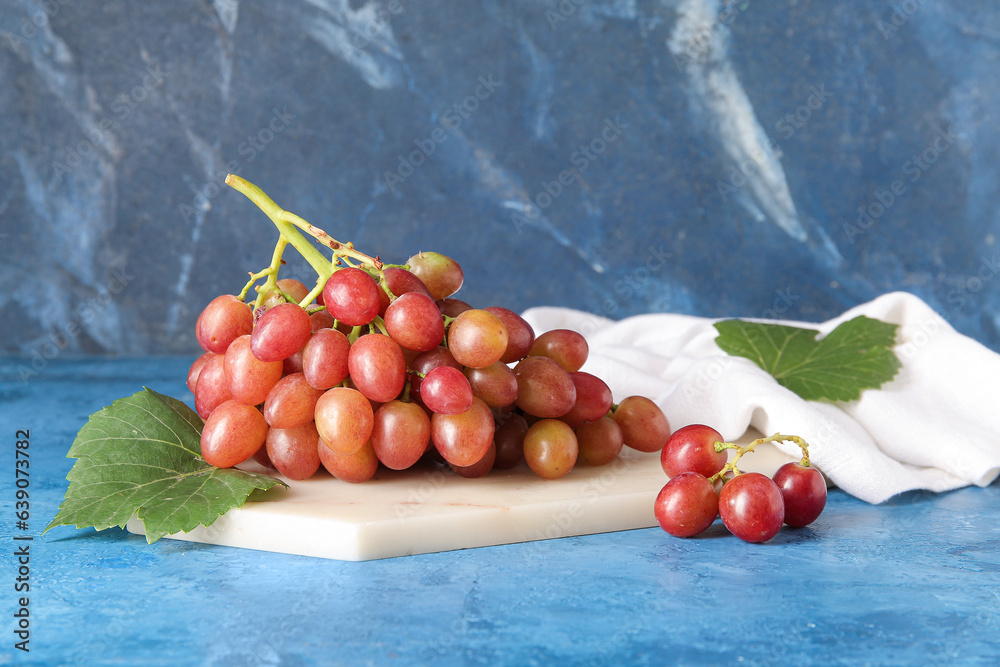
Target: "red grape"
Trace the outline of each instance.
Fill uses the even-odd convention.
[[[303,372],[307,381],[313,387],[317,389],[328,389],[342,383],[349,373],[348,358],[351,346],[348,337],[336,329],[322,329],[315,332],[303,349]]]
[[[367,398],[357,390],[344,387],[334,387],[323,394],[316,403],[315,419],[318,432],[323,441],[335,452],[346,455],[355,453],[369,441],[374,426],[374,413],[371,404]]]
[[[421,293],[412,292],[401,295],[389,305],[385,312],[385,323],[388,334],[402,347],[417,351],[427,351],[439,347],[444,337],[445,329],[440,310],[431,298]]]
[[[312,332],[312,322],[307,312],[298,305],[290,303],[283,303],[267,310],[256,323],[251,338],[251,350],[258,359],[266,362],[281,361],[291,356],[301,349],[309,339]]]
[[[699,534],[705,530],[714,522],[719,510],[719,497],[713,486],[706,477],[696,472],[688,471],[671,478],[658,494],[654,506],[654,513],[659,524],[664,531],[676,537],[691,537]]]
[[[402,470],[410,467],[416,463],[426,451],[430,438],[430,419],[427,414],[419,405],[396,400],[383,404],[375,413],[371,442],[379,461],[389,468],[395,470]]]
[[[324,287],[323,293],[325,306],[332,316],[350,326],[359,326],[369,324],[379,314],[381,290],[373,278],[366,272],[358,268],[349,267],[336,270],[330,277]]]
[[[511,369],[501,361],[484,368],[466,368],[464,372],[470,383],[473,393],[484,400],[491,408],[505,407],[514,403],[518,394],[518,388],[517,377]]]
[[[370,480],[377,472],[379,461],[370,442],[366,442],[356,451],[350,454],[342,454],[330,449],[321,437],[317,444],[317,450],[321,463],[325,469],[340,480],[351,483],[360,483]]]
[[[471,407],[473,399],[473,391],[468,379],[460,370],[447,366],[440,366],[427,373],[420,383],[420,398],[424,405],[435,413],[449,415],[458,414],[466,411]]]
[[[471,305],[464,301],[459,299],[449,297],[436,301],[436,304],[443,315],[454,318],[462,312],[473,309]]]
[[[401,346],[388,336],[383,334],[368,334],[359,338],[352,344],[348,357],[349,374],[358,390],[373,401],[381,403],[391,401],[399,395],[404,387],[406,376],[406,362]]]
[[[571,428],[563,422],[556,419],[541,419],[529,428],[524,439],[524,459],[535,474],[546,479],[557,479],[569,473],[575,465],[579,451],[576,436]]]
[[[556,329],[544,333],[536,337],[528,353],[531,355],[548,357],[553,359],[569,372],[578,371],[586,361],[589,353],[589,347],[584,337],[576,331],[565,329]]]
[[[767,541],[776,535],[784,520],[784,505],[781,491],[771,479],[760,473],[750,472],[738,475],[725,483],[719,496],[719,513],[726,527],[735,535],[744,541],[755,543]]]
[[[547,357],[529,356],[522,360],[514,369],[518,384],[517,406],[529,414],[543,418],[556,418],[564,415],[571,410],[576,401],[576,388],[570,375],[555,361]]]
[[[591,421],[599,419],[608,414],[613,402],[611,390],[603,380],[589,373],[576,371],[569,374],[574,384],[576,393],[576,400],[571,410],[559,418],[574,428]]]
[[[196,338],[204,350],[224,354],[229,346],[237,337],[251,333],[253,329],[253,314],[249,306],[232,295],[223,295],[215,298],[207,305],[200,315],[196,324]]]
[[[229,468],[252,457],[264,443],[268,431],[268,427],[261,413],[253,406],[230,400],[218,406],[205,422],[200,439],[202,457],[207,463],[220,468]]]
[[[822,512],[825,507],[827,496],[827,486],[824,477],[816,468],[804,466],[797,462],[790,462],[778,469],[773,478],[781,493],[785,509],[784,522],[791,527],[803,527],[812,523]]]
[[[295,373],[284,377],[275,384],[268,394],[264,404],[263,412],[265,419],[270,427],[280,429],[288,429],[306,424],[313,421],[317,401],[324,392],[309,385],[303,373]]]
[[[407,293],[416,292],[424,294],[430,297],[431,293],[425,284],[412,272],[400,267],[388,267],[383,270],[386,279],[386,283],[393,294],[397,298]],[[388,297],[382,290],[382,293],[385,297],[388,306]]]
[[[271,466],[290,479],[297,480],[307,479],[316,473],[320,466],[317,444],[319,437],[314,422],[310,421],[302,425],[285,429],[272,427],[268,432],[265,442],[267,456]]]
[[[496,454],[496,446],[492,443],[483,458],[470,466],[458,466],[449,464],[452,469],[459,475],[466,478],[476,478],[484,476],[489,473],[495,464]]]
[[[293,354],[289,357],[283,360],[282,365],[282,369],[283,375],[286,375],[303,372],[303,348]]]
[[[620,402],[612,417],[622,429],[625,445],[644,452],[656,452],[662,449],[670,435],[670,427],[667,419],[660,408],[650,399],[640,396],[630,396]]]
[[[479,368],[489,366],[499,361],[506,351],[508,336],[506,329],[498,318],[484,310],[472,309],[459,314],[448,328],[448,347],[455,359],[464,366]]]
[[[577,436],[579,451],[579,459],[587,465],[596,466],[604,465],[614,460],[619,456],[624,444],[622,432],[617,423],[609,417],[605,416],[577,427],[575,431]]]
[[[224,371],[225,355],[214,355],[214,357],[208,360],[200,371],[195,389],[195,407],[197,412],[202,419],[206,419],[220,404],[233,398]]]
[[[681,428],[671,434],[661,452],[661,465],[666,474],[671,477],[687,471],[697,472],[707,478],[716,474],[725,466],[728,458],[726,450],[715,452],[715,443],[725,441],[716,430],[702,424],[693,424]]]
[[[251,352],[251,335],[242,335],[231,344],[224,357],[225,375],[233,398],[248,405],[256,405],[263,403],[271,389],[281,377],[283,369],[282,361],[266,362],[257,359]]]
[[[326,310],[321,310],[310,314],[311,328],[313,333],[323,329],[332,328],[336,327],[336,319]]]
[[[410,272],[417,276],[426,286],[435,300],[449,297],[460,289],[464,280],[463,272],[458,262],[442,254],[435,252],[421,252],[407,259]]]
[[[516,313],[506,308],[492,306],[484,309],[498,318],[504,325],[508,333],[508,343],[506,351],[501,359],[502,363],[515,363],[528,355],[536,336],[529,323]]]
[[[494,440],[496,451],[494,467],[504,469],[516,467],[524,461],[523,442],[529,427],[526,420],[520,414],[512,414],[495,429]]]
[[[194,394],[199,374],[210,359],[220,355],[210,352],[206,352],[199,356],[192,364],[189,369],[187,377],[187,388]]]
[[[494,420],[489,408],[481,399],[474,397],[472,405],[467,411],[456,415],[433,414],[431,418],[431,437],[436,449],[448,463],[458,466],[471,466],[483,458],[492,443],[494,434]]]
[[[268,292],[263,301],[264,308],[269,310],[281,304],[288,303],[282,293],[283,292],[291,298],[291,302],[298,304],[308,295],[310,290],[302,283],[295,279],[281,279],[276,282],[277,289]]]

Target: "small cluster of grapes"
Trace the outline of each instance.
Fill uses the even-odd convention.
[[[192,364],[187,378],[198,414],[206,420],[201,437],[202,457],[217,467],[231,467],[252,457],[292,479],[306,479],[323,467],[340,479],[358,483],[372,478],[380,464],[395,471],[409,468],[426,456],[442,459],[463,477],[480,477],[494,468],[511,468],[525,462],[538,476],[552,480],[568,473],[579,460],[591,466],[613,462],[625,445],[647,452],[659,451],[671,433],[667,419],[654,402],[634,395],[613,406],[611,389],[600,378],[580,370],[589,353],[586,341],[578,332],[562,329],[535,336],[531,326],[515,312],[501,307],[475,308],[453,296],[465,280],[462,269],[452,258],[428,251],[411,257],[406,265],[385,266],[379,261],[334,264],[334,271],[312,291],[296,279],[268,280],[252,308],[243,296],[219,295],[203,310],[196,325],[197,340],[206,352]]]
[[[778,434],[755,440],[744,447],[725,442],[719,433],[709,426],[694,424],[679,429],[671,435],[661,453],[661,465],[670,479],[657,496],[654,507],[655,516],[662,529],[676,537],[690,537],[703,533],[719,516],[730,532],[747,542],[764,542],[775,536],[783,524],[798,528],[811,524],[824,510],[828,489],[823,475],[809,464],[807,443],[799,437]],[[799,445],[803,453],[801,461],[784,464],[772,478],[756,472],[742,473],[736,468],[739,458],[764,442],[792,441]],[[729,449],[737,450],[733,460],[728,462]]]

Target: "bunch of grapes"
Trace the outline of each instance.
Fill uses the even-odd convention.
[[[800,437],[777,434],[755,440],[745,447],[725,442],[716,430],[706,425],[694,424],[679,429],[670,436],[661,452],[661,465],[670,479],[657,496],[653,511],[662,529],[676,537],[690,537],[703,533],[719,516],[730,532],[747,542],[764,542],[775,536],[783,524],[802,528],[816,520],[826,506],[827,488],[823,475],[809,464],[807,444]],[[783,465],[772,478],[756,472],[741,473],[736,466],[739,458],[765,442],[793,441],[803,450],[802,460]],[[728,462],[728,449],[736,449],[736,457]]]
[[[670,434],[669,422],[654,402],[634,395],[614,405],[609,387],[599,377],[580,371],[590,351],[583,336],[573,330],[553,330],[536,337],[532,327],[516,313],[503,307],[475,308],[454,296],[465,280],[458,262],[437,252],[420,252],[401,265],[388,265],[329,238],[325,232],[280,209],[251,185],[232,176],[226,181],[245,192],[273,219],[282,233],[270,268],[252,276],[242,294],[217,296],[203,311],[196,324],[196,338],[205,351],[192,365],[187,378],[197,412],[205,421],[200,445],[206,462],[228,468],[252,458],[292,479],[306,479],[323,467],[342,480],[358,483],[372,478],[380,465],[393,470],[406,469],[429,457],[467,477],[480,477],[494,468],[511,468],[525,463],[539,476],[550,480],[564,476],[580,461],[591,466],[611,463],[626,445],[645,452],[660,451]],[[293,279],[277,279],[281,253],[288,242],[301,250],[320,275],[315,289]],[[301,239],[289,221],[335,251],[325,266],[297,242]],[[249,288],[266,277],[252,305],[246,300]]]

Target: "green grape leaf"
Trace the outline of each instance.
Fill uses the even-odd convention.
[[[208,464],[200,455],[200,436],[203,423],[197,414],[179,400],[145,389],[129,397],[120,399],[92,415],[79,432],[66,457],[77,459],[67,476],[70,484],[57,514],[45,531],[62,524],[101,530],[114,526],[124,527],[135,513],[143,522],[148,543],[153,543],[165,535],[209,525],[231,508],[242,506],[255,489],[265,490],[283,482],[275,478],[232,468],[221,469]]]
[[[859,316],[841,324],[823,338],[817,340],[818,330],[776,324],[748,322],[740,320],[725,320],[714,324],[720,334],[716,339],[717,345],[730,355],[746,357],[768,372],[782,385],[807,400],[848,401],[858,399],[864,389],[876,389],[896,375],[901,365],[893,349],[897,326],[864,316]]]

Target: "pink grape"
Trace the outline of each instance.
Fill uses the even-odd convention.
[[[427,414],[419,405],[395,400],[384,404],[375,412],[373,429],[370,440],[379,461],[388,468],[395,470],[402,470],[411,467],[420,459],[427,449],[431,432],[430,419]]]
[[[668,533],[676,537],[692,537],[705,531],[716,519],[719,509],[719,497],[714,488],[707,478],[696,472],[688,471],[671,478],[658,494],[654,504],[654,514],[661,528]]]
[[[589,373],[578,371],[569,373],[576,389],[576,400],[570,411],[559,417],[573,428],[601,418],[609,413],[613,402],[611,390],[603,380]]]
[[[287,303],[284,297],[281,293],[283,292],[289,296],[295,304],[299,304],[309,293],[310,289],[306,287],[303,283],[295,279],[281,279],[276,282],[277,290],[270,291],[265,297],[263,304],[266,309],[270,309],[283,303]]]
[[[462,364],[458,363],[447,348],[440,346],[431,350],[420,353],[414,357],[410,364],[410,368],[416,373],[410,376],[411,386],[411,391],[418,399],[422,382],[422,378],[417,373],[425,375],[438,366],[446,365],[461,371],[463,368]]]
[[[630,396],[620,402],[612,417],[622,429],[625,445],[642,452],[653,452],[660,451],[664,446],[671,433],[669,423],[662,411],[654,402],[647,398],[640,396]]]
[[[464,372],[470,384],[473,393],[481,398],[492,408],[499,408],[512,405],[518,396],[518,384],[516,375],[507,365],[500,361],[484,368],[466,368]]]
[[[495,316],[484,310],[472,309],[459,314],[449,326],[447,335],[448,347],[455,359],[464,366],[479,368],[489,366],[500,360],[506,350],[508,339],[507,331],[501,321]]]
[[[274,385],[265,399],[263,412],[265,419],[271,428],[288,429],[306,424],[313,421],[317,401],[324,392],[309,385],[303,373],[295,373],[284,377]]]
[[[455,260],[440,253],[434,252],[420,252],[407,260],[410,272],[417,276],[426,286],[435,300],[446,298],[457,292],[462,286],[464,279],[463,270]]]
[[[466,478],[478,478],[487,475],[492,469],[495,463],[496,455],[496,446],[492,443],[483,458],[470,466],[457,466],[449,464],[452,469],[459,475]]]
[[[336,319],[326,310],[321,310],[315,312],[310,315],[311,329],[313,333],[323,329],[334,328],[336,325]]]
[[[577,439],[572,429],[564,422],[554,419],[541,419],[530,427],[524,438],[524,458],[533,472],[544,479],[557,479],[569,473],[576,464],[579,452]]]
[[[431,438],[436,449],[448,463],[458,466],[471,466],[483,458],[492,443],[494,434],[494,420],[489,408],[481,399],[474,397],[472,405],[467,411],[455,415],[433,414],[431,418]]]
[[[420,399],[429,409],[438,414],[452,415],[464,412],[472,406],[473,398],[473,391],[468,379],[460,370],[447,366],[439,366],[426,374],[420,385]]]
[[[492,306],[484,309],[498,318],[503,324],[508,333],[508,343],[507,348],[501,359],[504,364],[516,363],[528,355],[535,339],[534,331],[528,322],[516,313],[506,308]]]
[[[735,535],[746,542],[757,543],[767,541],[776,535],[784,520],[784,505],[781,491],[771,479],[760,473],[750,472],[738,475],[725,483],[719,496],[719,513],[725,525]]]
[[[195,390],[195,407],[197,412],[202,419],[206,419],[221,403],[233,399],[224,370],[225,355],[215,355],[206,362],[199,374]]]
[[[302,363],[304,376],[311,387],[324,390],[331,388],[343,382],[349,373],[348,360],[351,345],[347,336],[335,329],[322,329],[315,332],[303,349]]]
[[[220,468],[229,468],[252,457],[265,442],[268,427],[261,413],[253,406],[230,400],[218,406],[205,422],[200,439],[202,457],[207,463]]]
[[[374,412],[368,399],[357,390],[345,387],[335,387],[325,392],[317,402],[315,410],[315,421],[319,435],[329,448],[340,454],[347,455],[353,454],[363,447],[370,439],[374,424]]]
[[[265,441],[265,451],[272,467],[289,479],[296,480],[308,479],[316,473],[320,466],[320,460],[317,446],[318,434],[315,423],[311,421],[288,429],[270,428]]]
[[[524,439],[529,427],[524,417],[518,414],[512,414],[495,429],[494,442],[496,453],[494,467],[504,469],[513,468],[524,462],[523,445]]]
[[[671,434],[661,452],[661,465],[665,473],[671,477],[687,471],[696,472],[707,478],[711,477],[723,469],[728,458],[726,449],[720,452],[715,451],[715,442],[725,442],[721,435],[713,428],[700,424],[692,424],[681,428]]]
[[[544,333],[536,337],[529,351],[530,355],[549,357],[555,360],[568,372],[578,371],[587,360],[589,353],[589,346],[584,337],[576,331],[565,329],[556,329]]]
[[[597,420],[588,422],[575,428],[575,432],[577,436],[579,451],[579,460],[588,465],[595,466],[605,465],[617,459],[624,445],[624,439],[618,423],[606,416]]]
[[[250,307],[232,295],[221,295],[212,300],[201,313],[196,324],[196,338],[204,350],[221,354],[225,353],[231,343],[240,336],[250,334],[253,329],[253,314]]]
[[[576,401],[576,388],[570,375],[555,361],[547,357],[535,356],[527,356],[513,369],[518,383],[519,392],[516,401],[517,406],[527,413],[540,418],[556,418],[564,415],[571,410]]]
[[[432,296],[430,291],[420,278],[410,271],[399,267],[388,267],[383,270],[388,287],[395,297],[399,297],[404,294],[412,292],[418,292],[430,297]],[[389,300],[387,294],[385,299]]]
[[[317,444],[317,450],[322,466],[329,472],[340,480],[350,483],[361,483],[372,479],[378,470],[379,461],[370,442],[366,442],[356,451],[350,454],[339,453],[329,448],[321,437]]]
[[[404,386],[406,377],[406,362],[401,346],[385,334],[368,334],[359,338],[352,344],[348,357],[349,375],[359,391],[374,402],[384,403],[392,400],[400,394]]]
[[[824,477],[816,468],[804,466],[797,462],[790,462],[780,467],[773,477],[774,482],[780,490],[783,499],[785,511],[784,523],[793,527],[803,527],[815,522],[825,507],[827,496],[827,486]]]
[[[283,375],[286,375],[303,372],[303,348],[298,351],[289,357],[283,360],[282,365],[282,369]]]
[[[210,352],[206,352],[195,359],[195,360],[189,368],[187,379],[187,386],[190,392],[194,393],[197,383],[198,377],[201,371],[208,361],[214,357],[219,356],[215,353]]]
[[[281,303],[265,312],[257,322],[251,336],[251,350],[259,360],[269,362],[285,360],[301,349],[309,339],[312,332],[312,322],[307,312],[298,305],[291,303]]]
[[[385,312],[385,323],[388,334],[402,347],[420,352],[431,350],[439,346],[444,338],[445,328],[441,314],[436,304],[429,296],[416,292],[411,292],[402,295],[389,305]]]
[[[436,304],[443,315],[454,318],[462,312],[473,309],[471,305],[464,301],[450,297],[436,301]]]
[[[324,287],[323,293],[325,306],[332,316],[350,326],[359,326],[369,324],[379,314],[380,304],[380,288],[372,277],[365,271],[352,267],[336,270],[330,277]]]
[[[243,335],[233,341],[225,355],[224,368],[230,392],[235,400],[250,405],[256,405],[263,403],[271,389],[281,377],[283,369],[282,361],[267,362],[261,361],[251,353],[251,335]]]

